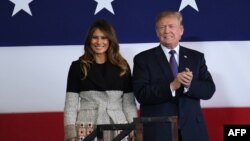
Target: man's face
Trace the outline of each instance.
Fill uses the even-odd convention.
[[[176,47],[179,41],[180,40],[184,30],[182,24],[181,26],[180,22],[177,17],[173,16],[167,16],[169,17],[164,17],[160,20],[158,22],[156,26],[156,32],[161,44],[162,44],[167,47],[172,48]]]

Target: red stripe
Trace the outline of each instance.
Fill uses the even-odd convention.
[[[62,141],[64,140],[63,125],[63,113],[61,112],[55,112],[51,113],[29,113],[7,114],[0,114],[0,140],[13,141],[35,141],[33,140],[40,141]]]
[[[48,141],[53,140],[60,141],[64,140],[63,125],[63,112],[55,112],[49,113],[24,113],[4,114],[0,114],[0,140],[17,141],[15,140],[24,141],[31,141],[35,140],[38,141],[42,141],[46,140]],[[204,108],[203,111],[208,129],[210,138],[211,141],[223,141],[223,124],[250,124],[250,107],[245,108]]]
[[[204,108],[203,111],[208,129],[209,135],[211,141],[222,141],[224,140],[223,133],[223,128],[224,124],[250,124],[250,107],[246,107],[242,108],[242,107],[240,108]]]

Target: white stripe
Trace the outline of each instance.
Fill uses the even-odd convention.
[[[83,52],[83,45],[78,45],[76,46],[58,46],[14,47],[0,47],[0,113],[21,112],[61,111],[63,111],[66,87],[67,74],[70,65],[72,61],[77,59]],[[239,42],[238,40],[234,42],[184,42],[180,44],[205,53],[205,56],[209,70],[213,77],[217,87],[217,91],[212,99],[207,101],[202,101],[202,107],[231,107],[250,106],[249,84],[250,77],[247,73],[250,68],[249,59],[250,61],[250,41]],[[128,61],[132,70],[133,66],[133,59],[134,55],[144,50],[157,46],[159,43],[143,43],[141,44],[121,44],[121,53]]]

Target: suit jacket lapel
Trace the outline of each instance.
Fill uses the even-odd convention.
[[[184,68],[189,68],[190,69],[189,63],[190,65],[189,61],[189,57],[190,58],[188,53],[187,55],[186,49],[184,47],[180,46],[179,55],[179,69],[178,67],[179,72],[183,71],[186,69]]]
[[[155,51],[156,57],[158,61],[157,62],[159,63],[160,67],[163,71],[167,79],[168,78],[169,80],[169,75],[171,79],[175,79],[174,78],[172,74],[172,71],[169,65],[167,58],[162,49],[160,46],[158,46]]]

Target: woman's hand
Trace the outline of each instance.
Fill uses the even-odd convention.
[[[128,138],[128,141],[135,141],[134,131],[131,131]]]
[[[76,141],[76,138],[70,138],[72,139],[68,139],[67,141]]]

